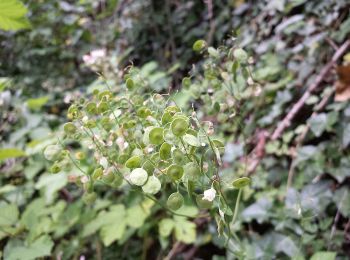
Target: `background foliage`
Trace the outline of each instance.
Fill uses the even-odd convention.
[[[350,28],[349,4],[346,0],[332,1],[172,1],[51,1],[23,1],[28,11],[24,19],[25,9],[17,0],[7,2],[21,6],[19,13],[9,17],[13,20],[11,24],[0,19],[0,77],[1,134],[0,217],[0,246],[3,259],[32,259],[50,255],[64,259],[78,258],[83,255],[89,258],[151,259],[165,257],[217,259],[233,259],[238,247],[243,248],[245,259],[343,259],[349,258],[350,176],[350,108],[346,90],[350,82],[338,72],[330,71],[279,139],[270,142],[264,135],[273,131],[331,58],[335,51],[349,38]],[[75,185],[70,173],[49,174],[51,164],[44,159],[42,151],[49,144],[56,142],[54,133],[65,120],[68,103],[97,88],[105,88],[103,82],[93,71],[103,72],[111,87],[124,88],[124,68],[132,63],[143,77],[145,91],[166,92],[180,90],[173,98],[184,110],[191,111],[193,104],[199,116],[214,123],[216,134],[227,141],[220,175],[227,180],[248,174],[250,166],[260,161],[257,168],[251,170],[252,186],[244,190],[238,221],[232,228],[242,241],[240,245],[229,243],[225,249],[225,239],[217,235],[215,218],[196,218],[199,209],[190,206],[181,210],[194,218],[181,218],[169,215],[161,208],[131,192],[98,188],[98,200],[90,207],[82,202],[83,190]],[[198,39],[203,39],[218,49],[238,43],[253,59],[251,66],[254,84],[249,86],[240,71],[236,90],[216,88],[205,75],[214,63],[220,72],[216,77],[225,82],[225,73],[231,73],[231,61],[193,52],[192,45]],[[107,53],[91,65],[84,61],[83,56],[96,49],[105,49]],[[182,88],[181,79],[185,76],[191,76],[191,85]],[[346,54],[337,64],[350,62]],[[336,84],[345,84],[345,91],[339,91]],[[235,199],[236,193],[228,191],[228,196]],[[287,181],[292,172],[294,177]]]

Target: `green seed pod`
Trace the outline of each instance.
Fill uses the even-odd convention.
[[[169,166],[166,173],[171,179],[175,181],[181,179],[183,175],[184,171],[183,167],[182,167],[178,165],[172,164],[174,165]]]
[[[188,120],[186,120],[182,118],[177,118],[173,120],[171,124],[171,128],[172,132],[175,136],[179,137],[183,136],[186,132],[188,130],[189,126]]]
[[[141,157],[139,156],[134,156],[130,158],[125,162],[125,166],[128,168],[133,169],[131,168],[136,168],[140,167],[141,163]]]
[[[64,124],[64,128],[63,126],[65,134],[70,135],[74,134],[76,132],[77,128],[72,122],[67,122],[69,123]]]
[[[180,108],[176,106],[169,106],[165,108],[164,112],[168,112],[173,115],[178,112],[181,112]]]
[[[149,140],[151,144],[159,145],[163,143],[164,142],[163,133],[164,129],[160,127],[154,127],[149,133]]]
[[[233,53],[234,58],[236,58],[239,62],[244,63],[246,63],[248,59],[248,55],[247,54],[243,49],[239,48],[237,49],[235,49]]]
[[[182,87],[185,89],[189,89],[189,88],[191,84],[191,79],[188,77],[184,77],[182,80]]]
[[[147,162],[146,160],[142,166],[143,169],[146,170],[149,175],[153,174],[155,168],[153,164],[149,161],[147,159]]]
[[[239,189],[249,185],[251,181],[250,178],[246,177],[242,177],[240,178],[239,178],[233,181],[232,185],[234,186],[232,187]]]
[[[112,171],[114,170],[110,170],[106,171],[105,173],[103,173],[102,177],[102,181],[107,184],[111,184],[113,183],[115,179],[115,175],[117,175]]]
[[[183,205],[184,201],[184,199],[182,195],[178,192],[174,192],[176,193],[173,193],[169,196],[166,205],[167,203],[168,208],[175,211],[179,209]]]
[[[193,45],[193,47],[192,47],[194,51],[199,52],[206,48],[207,44],[204,40],[197,40]]]
[[[161,145],[159,152],[159,155],[162,160],[165,160],[171,157],[171,145],[165,142]]]
[[[144,185],[146,183],[148,176],[147,172],[143,169],[141,168],[137,168],[133,170],[130,175],[130,182],[135,185],[140,186]]]
[[[173,115],[169,112],[164,112],[164,114],[163,114],[161,119],[162,125],[166,125],[166,124],[171,122]]]
[[[90,129],[96,127],[96,122],[93,120],[89,120],[83,124],[85,125],[84,126]]]
[[[150,109],[149,109],[146,107],[140,107],[137,111],[137,115],[141,118],[145,118],[150,115],[151,115],[151,113]]]
[[[112,95],[111,91],[107,90],[104,91],[99,93],[98,96],[99,100],[104,100],[106,101],[113,97],[113,93]]]
[[[100,166],[99,168],[96,168],[93,173],[92,175],[92,179],[95,180],[96,180],[100,179],[103,174],[103,170]]]
[[[51,166],[50,171],[51,173],[55,174],[60,172],[61,170],[61,168],[58,162],[56,162]]]
[[[196,136],[190,134],[186,134],[182,137],[184,142],[191,146],[195,147],[199,147],[201,146],[200,142]]]
[[[96,114],[97,112],[97,107],[96,103],[92,102],[90,102],[86,104],[85,109],[87,113],[92,114]]]
[[[174,149],[172,152],[172,157],[174,162],[177,164],[181,165],[185,160],[185,154],[179,149]]]
[[[133,89],[135,84],[134,85],[134,81],[130,78],[129,77],[126,81],[126,87],[130,90],[132,90]]]
[[[203,195],[202,194],[198,194],[196,197],[196,202],[199,208],[202,209],[210,209],[212,206],[213,202],[206,200],[203,199]]]
[[[101,114],[102,114],[109,110],[109,108],[108,103],[103,101],[104,102],[100,102],[97,108],[98,113]]]
[[[117,162],[121,164],[123,164],[129,159],[129,155],[127,154],[120,154],[118,157]]]
[[[178,142],[178,138],[174,135],[170,129],[165,129],[163,135],[165,141],[171,144],[176,144]]]
[[[130,119],[132,120],[129,120],[123,124],[123,128],[128,129],[130,129],[135,127],[137,123],[136,120]]]
[[[120,174],[114,174],[114,180],[111,184],[110,183],[111,187],[116,188],[120,187],[122,185],[123,181],[123,176]]]
[[[47,160],[52,161],[56,160],[60,157],[62,149],[61,148],[59,145],[49,145],[45,148],[44,152],[44,156]]]
[[[190,181],[196,181],[200,178],[201,174],[200,169],[197,164],[193,162],[188,162],[184,167],[184,178]]]
[[[155,194],[159,192],[161,187],[161,183],[159,179],[158,178],[154,176],[150,176],[147,181],[145,185],[143,187],[142,185],[142,190],[146,193],[151,194]]]
[[[92,205],[96,200],[97,198],[97,194],[94,192],[90,193],[84,193],[83,197],[82,199],[84,203],[88,205]]]
[[[100,122],[104,130],[109,131],[113,128],[113,124],[109,117],[105,116],[106,117],[101,118],[101,122]]]

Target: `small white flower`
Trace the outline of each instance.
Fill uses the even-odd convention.
[[[212,187],[209,189],[204,191],[203,201],[204,200],[206,200],[211,202],[212,201],[213,201],[216,195],[216,190]]]
[[[106,157],[102,157],[99,161],[99,163],[105,170],[108,166],[108,161]]]
[[[248,77],[247,82],[248,85],[254,85],[254,79],[253,81],[252,77]]]

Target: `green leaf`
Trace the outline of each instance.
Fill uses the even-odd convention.
[[[35,188],[38,189],[44,189],[46,201],[47,203],[51,203],[52,202],[57,191],[58,191],[62,188],[67,184],[67,177],[65,173],[61,173],[57,174],[48,174],[40,176],[40,180],[36,183]]]
[[[4,206],[0,207],[0,213],[1,211],[0,218],[0,226],[10,226],[16,223],[18,219],[19,213],[17,206],[13,204],[7,204]]]
[[[336,253],[334,252],[333,252],[322,251],[318,252],[312,255],[313,256],[309,259],[312,260],[335,260],[336,256]]]
[[[41,236],[28,246],[13,243],[12,244],[8,243],[6,246],[5,251],[4,258],[8,260],[13,260],[24,259],[28,260],[35,259],[46,256],[49,256],[54,245],[52,241],[49,236]]]
[[[38,110],[42,108],[42,106],[43,106],[49,101],[49,97],[48,96],[44,96],[44,97],[28,99],[27,101],[27,105],[30,109],[34,110]]]
[[[10,158],[14,158],[24,156],[26,156],[25,152],[19,149],[15,148],[2,148],[4,149],[0,149],[0,161],[3,160]]]
[[[175,225],[175,223],[172,219],[168,218],[167,218],[160,220],[159,224],[158,229],[159,227],[159,233],[161,237],[168,237],[171,233]]]
[[[193,222],[189,221],[185,218],[176,216],[174,219],[175,223],[175,236],[177,240],[187,244],[191,244],[191,243],[195,242],[196,238],[196,226]]]
[[[191,146],[198,147],[200,147],[200,143],[197,137],[194,136],[190,134],[186,134],[182,137],[183,139],[183,141]]]
[[[27,9],[20,1],[16,0],[4,0],[0,1],[0,29],[2,29],[6,31],[13,30],[26,29],[31,27],[29,22],[27,18],[24,16],[26,15],[28,10]]]
[[[320,137],[326,128],[327,126],[327,116],[325,113],[321,113],[310,118],[308,122],[309,122],[311,131],[313,132],[316,137]]]

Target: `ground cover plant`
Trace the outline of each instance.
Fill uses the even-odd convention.
[[[349,255],[349,108],[349,3],[345,1],[166,1],[162,4],[158,1],[25,1],[10,0],[0,3],[0,78],[1,125],[0,130],[0,256],[5,259],[57,258],[62,259],[196,259],[347,259]]]

